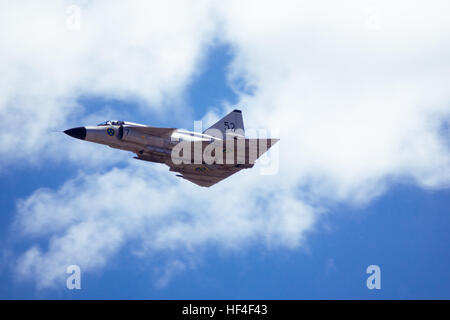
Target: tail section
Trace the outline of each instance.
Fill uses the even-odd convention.
[[[245,138],[245,133],[242,114],[242,111],[235,109],[202,133],[204,133],[216,137],[223,139]]]

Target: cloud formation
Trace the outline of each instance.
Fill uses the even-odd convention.
[[[82,95],[105,96],[109,99],[131,100],[145,104],[146,108],[168,108],[181,97],[204,53],[204,48],[211,39],[212,26],[208,1],[167,1],[157,4],[139,0],[128,6],[120,1],[82,1],[74,3],[79,7],[79,14],[70,8],[75,4],[71,1],[44,1],[37,3],[30,1],[20,1],[13,3],[2,3],[0,15],[0,38],[3,49],[0,53],[0,61],[2,77],[0,81],[0,115],[3,120],[0,147],[2,162],[9,165],[18,158],[25,161],[38,161],[36,154],[40,154],[41,159],[49,155],[68,154],[75,158],[78,153],[66,148],[56,136],[49,136],[50,130],[60,130],[78,122],[83,114],[83,107],[76,100]],[[79,28],[71,28],[74,19],[79,19]]]
[[[289,168],[290,173],[285,176],[287,184],[314,182],[312,188],[323,196],[349,201],[364,202],[381,192],[387,179],[411,179],[423,187],[447,186],[450,178],[450,161],[447,140],[439,131],[443,120],[448,119],[450,114],[448,85],[450,78],[450,62],[443,57],[450,52],[449,40],[450,26],[443,12],[450,6],[444,1],[432,6],[423,1],[401,2],[377,2],[376,10],[371,9],[371,1],[345,1],[341,3],[326,2],[326,5],[292,1],[269,3],[257,10],[259,3],[251,2],[243,4],[227,2],[225,6],[226,39],[234,45],[236,54],[230,75],[232,80],[243,78],[248,86],[256,88],[252,94],[246,94],[246,87],[241,92],[242,105],[248,106],[246,116],[251,126],[279,128],[285,150],[282,157],[283,168]],[[369,22],[375,19],[379,21],[376,29],[372,28]]]
[[[126,169],[113,169],[105,174],[83,175],[61,187],[58,191],[40,190],[19,204],[17,220],[14,228],[19,234],[34,238],[50,238],[48,249],[45,253],[38,247],[33,247],[20,257],[18,264],[20,276],[37,278],[39,288],[52,286],[64,276],[65,266],[73,264],[79,265],[83,271],[88,271],[105,265],[108,258],[119,250],[125,241],[137,240],[138,246],[133,249],[139,256],[150,256],[159,252],[182,252],[186,255],[194,254],[206,247],[217,247],[226,250],[241,249],[251,244],[263,243],[269,246],[281,246],[296,247],[302,243],[304,233],[312,227],[315,219],[313,208],[296,199],[293,194],[269,190],[255,182],[259,179],[257,171],[236,174],[237,180],[225,182],[212,189],[193,188],[191,184],[168,174],[164,167],[131,160]],[[182,261],[172,260],[167,263],[169,268],[184,269]],[[167,283],[170,269],[165,271],[160,281],[160,285]],[[233,196],[224,198],[225,193]]]
[[[227,1],[213,6],[208,2],[172,2],[166,5],[137,1],[130,6],[114,1],[81,4],[81,29],[77,33],[64,29],[66,3],[47,2],[39,6],[23,2],[0,11],[10,31],[0,27],[0,39],[7,49],[0,52],[0,61],[10,81],[0,80],[0,113],[7,124],[7,130],[1,133],[0,151],[7,166],[10,161],[52,148],[59,148],[62,159],[77,159],[88,146],[80,146],[75,153],[55,139],[38,139],[57,122],[63,124],[85,117],[76,101],[79,96],[91,94],[141,101],[146,108],[160,108],[170,116],[170,103],[182,96],[213,40],[228,44],[233,50],[233,61],[228,72],[229,83],[239,97],[247,128],[278,130],[280,138],[280,167],[277,176],[259,176],[258,167],[244,171],[208,190],[198,188],[169,174],[163,166],[130,162],[122,169],[115,168],[95,175],[82,174],[55,190],[39,189],[19,204],[15,226],[25,237],[49,239],[49,248],[32,247],[19,257],[17,265],[19,277],[33,277],[41,288],[57,284],[69,264],[79,264],[84,271],[100,268],[128,241],[138,238],[140,256],[148,256],[159,251],[178,252],[182,249],[193,252],[210,244],[222,248],[233,249],[256,243],[294,248],[303,244],[307,233],[331,203],[365,204],[386,191],[391,183],[413,183],[426,188],[446,188],[450,181],[450,156],[447,136],[442,135],[442,124],[449,120],[450,46],[450,24],[446,16],[450,4],[437,0],[432,6],[424,1],[346,1],[342,2],[256,1]],[[168,270],[184,270],[178,256],[168,264]],[[25,137],[18,135],[20,124],[25,126]],[[164,275],[161,284],[168,283]]]

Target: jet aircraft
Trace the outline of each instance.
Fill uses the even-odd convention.
[[[136,154],[135,159],[166,164],[170,171],[177,172],[177,176],[203,187],[209,187],[241,170],[253,167],[256,160],[280,139],[251,139],[245,138],[244,124],[241,111],[235,109],[202,133],[173,128],[166,128],[154,127],[130,122],[112,120],[101,123],[96,126],[88,126],[72,128],[64,131],[67,135],[79,139],[109,146],[113,148],[130,151]]]

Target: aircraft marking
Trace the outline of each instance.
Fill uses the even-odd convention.
[[[115,132],[115,130],[111,128],[108,128],[107,130],[107,134],[110,136],[114,136]]]

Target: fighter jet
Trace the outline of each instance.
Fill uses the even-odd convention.
[[[245,138],[244,124],[241,111],[235,109],[202,133],[173,128],[162,128],[124,121],[110,120],[94,126],[77,127],[63,131],[68,135],[75,138],[109,146],[113,148],[130,151],[136,154],[135,159],[166,164],[170,171],[177,172],[177,176],[203,187],[209,187],[243,169],[252,168],[256,160],[280,139],[251,139]]]

